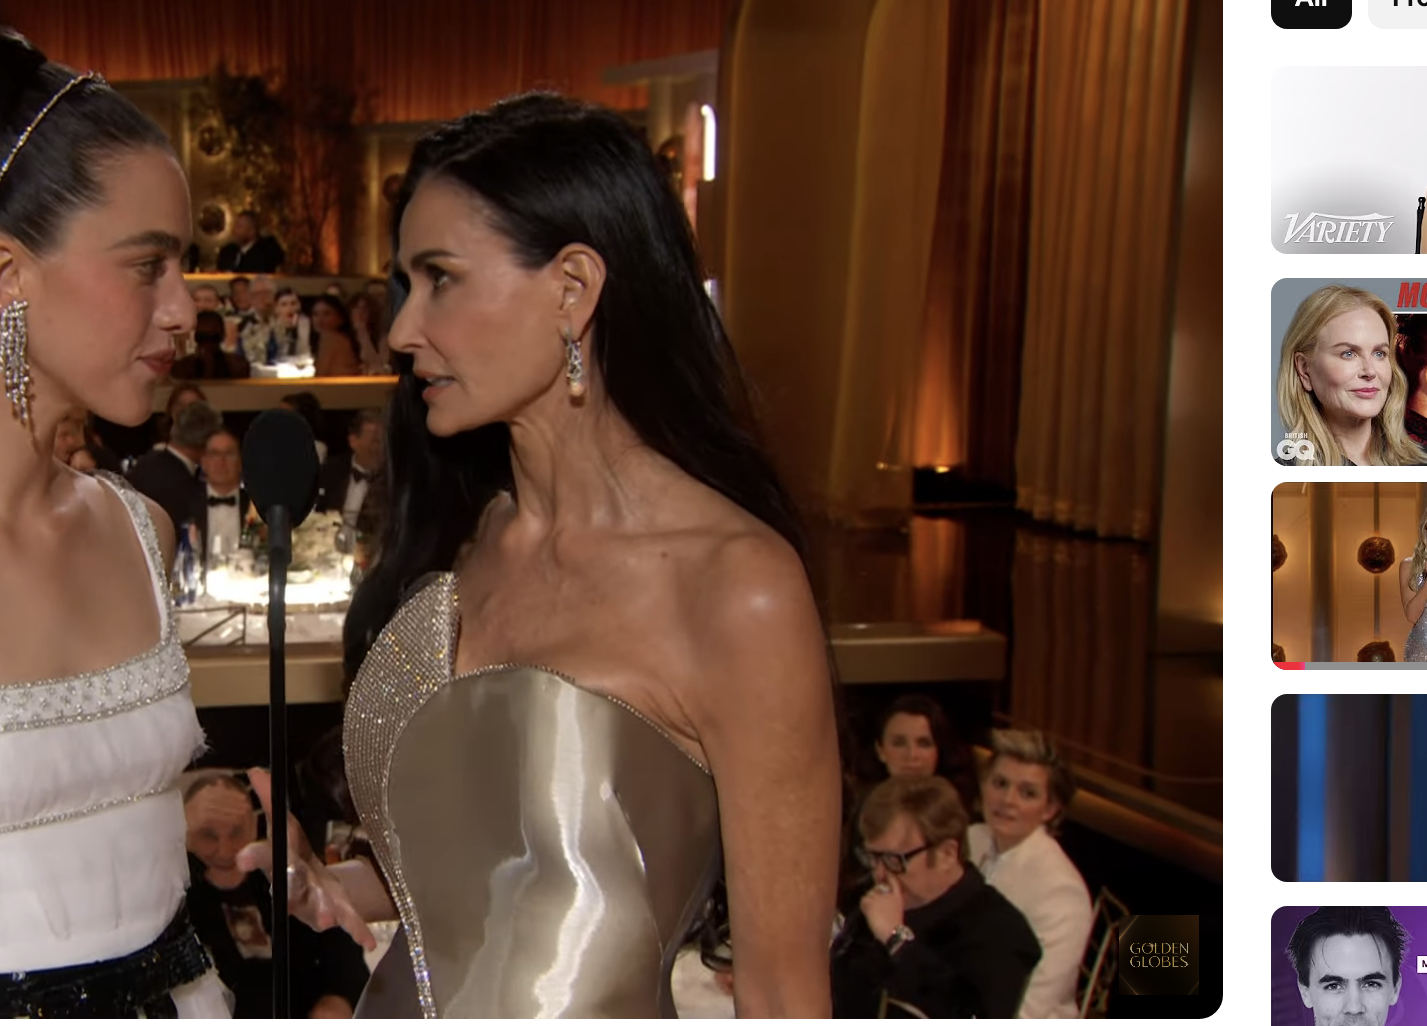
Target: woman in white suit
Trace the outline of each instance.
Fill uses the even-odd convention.
[[[994,731],[992,739],[993,757],[982,779],[982,802],[986,821],[968,828],[968,852],[986,879],[1025,915],[1041,944],[1043,955],[1031,976],[1017,1017],[1025,1019],[1078,1019],[1076,992],[1080,966],[1092,926],[1092,906],[1084,879],[1053,836],[1076,789],[1071,774],[1049,741],[1037,731]]]

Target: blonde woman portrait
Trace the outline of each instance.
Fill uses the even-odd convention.
[[[1277,402],[1285,433],[1303,443],[1294,455],[1277,454],[1278,461],[1287,465],[1354,466],[1418,465],[1427,462],[1427,454],[1406,434],[1405,419],[1409,385],[1395,355],[1396,316],[1378,295],[1351,286],[1330,284],[1311,293],[1299,306],[1283,338],[1277,381]]]

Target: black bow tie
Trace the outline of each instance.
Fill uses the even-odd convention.
[[[351,478],[354,483],[369,483],[374,479],[374,474],[366,472],[353,468],[351,472]]]
[[[210,507],[224,505],[236,507],[238,500],[236,495],[231,495],[224,497],[210,495],[207,500],[207,505]]]

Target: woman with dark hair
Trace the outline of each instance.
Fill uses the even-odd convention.
[[[652,1016],[672,1014],[668,982],[673,959],[724,869],[736,958],[735,999],[741,1016],[823,1016],[829,1012],[828,939],[834,915],[840,774],[825,637],[807,579],[793,507],[751,430],[745,388],[731,347],[706,293],[689,226],[652,153],[618,114],[554,96],[529,94],[440,127],[418,143],[394,212],[397,288],[405,294],[389,336],[400,378],[388,416],[390,515],[380,559],[357,593],[346,626],[350,660],[362,663],[349,696],[345,739],[350,789],[393,890],[405,935],[377,970],[364,998],[365,1014],[476,1016]]]
[[[311,317],[314,332],[315,376],[319,378],[357,376],[363,373],[360,349],[345,305],[339,297],[325,294],[314,299]]]
[[[6,397],[0,408],[0,667],[0,980],[0,1017],[226,1017],[221,988],[182,908],[188,877],[178,776],[203,744],[166,582],[175,547],[174,527],[161,509],[114,477],[87,476],[53,459],[54,438],[65,411],[77,405],[120,425],[138,426],[149,418],[155,387],[173,365],[173,336],[192,330],[196,314],[179,266],[190,236],[190,200],[184,176],[162,132],[100,78],[51,63],[15,33],[0,29],[0,353]],[[302,881],[334,903],[327,876],[303,866]]]
[[[873,751],[885,777],[940,776],[952,783],[967,810],[972,813],[979,805],[979,785],[974,756],[968,746],[956,736],[940,703],[925,694],[908,694],[900,697],[888,705],[879,717]]]
[[[353,297],[349,310],[365,374],[381,376],[390,372],[390,354],[387,344],[385,328],[385,312],[378,298],[367,291],[361,291]]]

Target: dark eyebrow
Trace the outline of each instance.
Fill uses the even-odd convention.
[[[1334,975],[1326,974],[1321,976],[1318,981],[1320,985],[1334,983],[1345,983],[1346,981],[1344,977]]]
[[[127,248],[150,247],[159,248],[171,254],[177,254],[183,251],[182,241],[176,236],[161,230],[151,230],[127,237],[111,246],[111,250]]]
[[[430,261],[438,259],[453,258],[457,255],[448,251],[437,249],[428,249],[417,253],[411,258],[410,267],[412,273],[420,272]],[[398,268],[405,270],[402,264],[398,260]]]
[[[1358,983],[1379,981],[1386,982],[1386,975],[1378,970],[1359,978]]]

